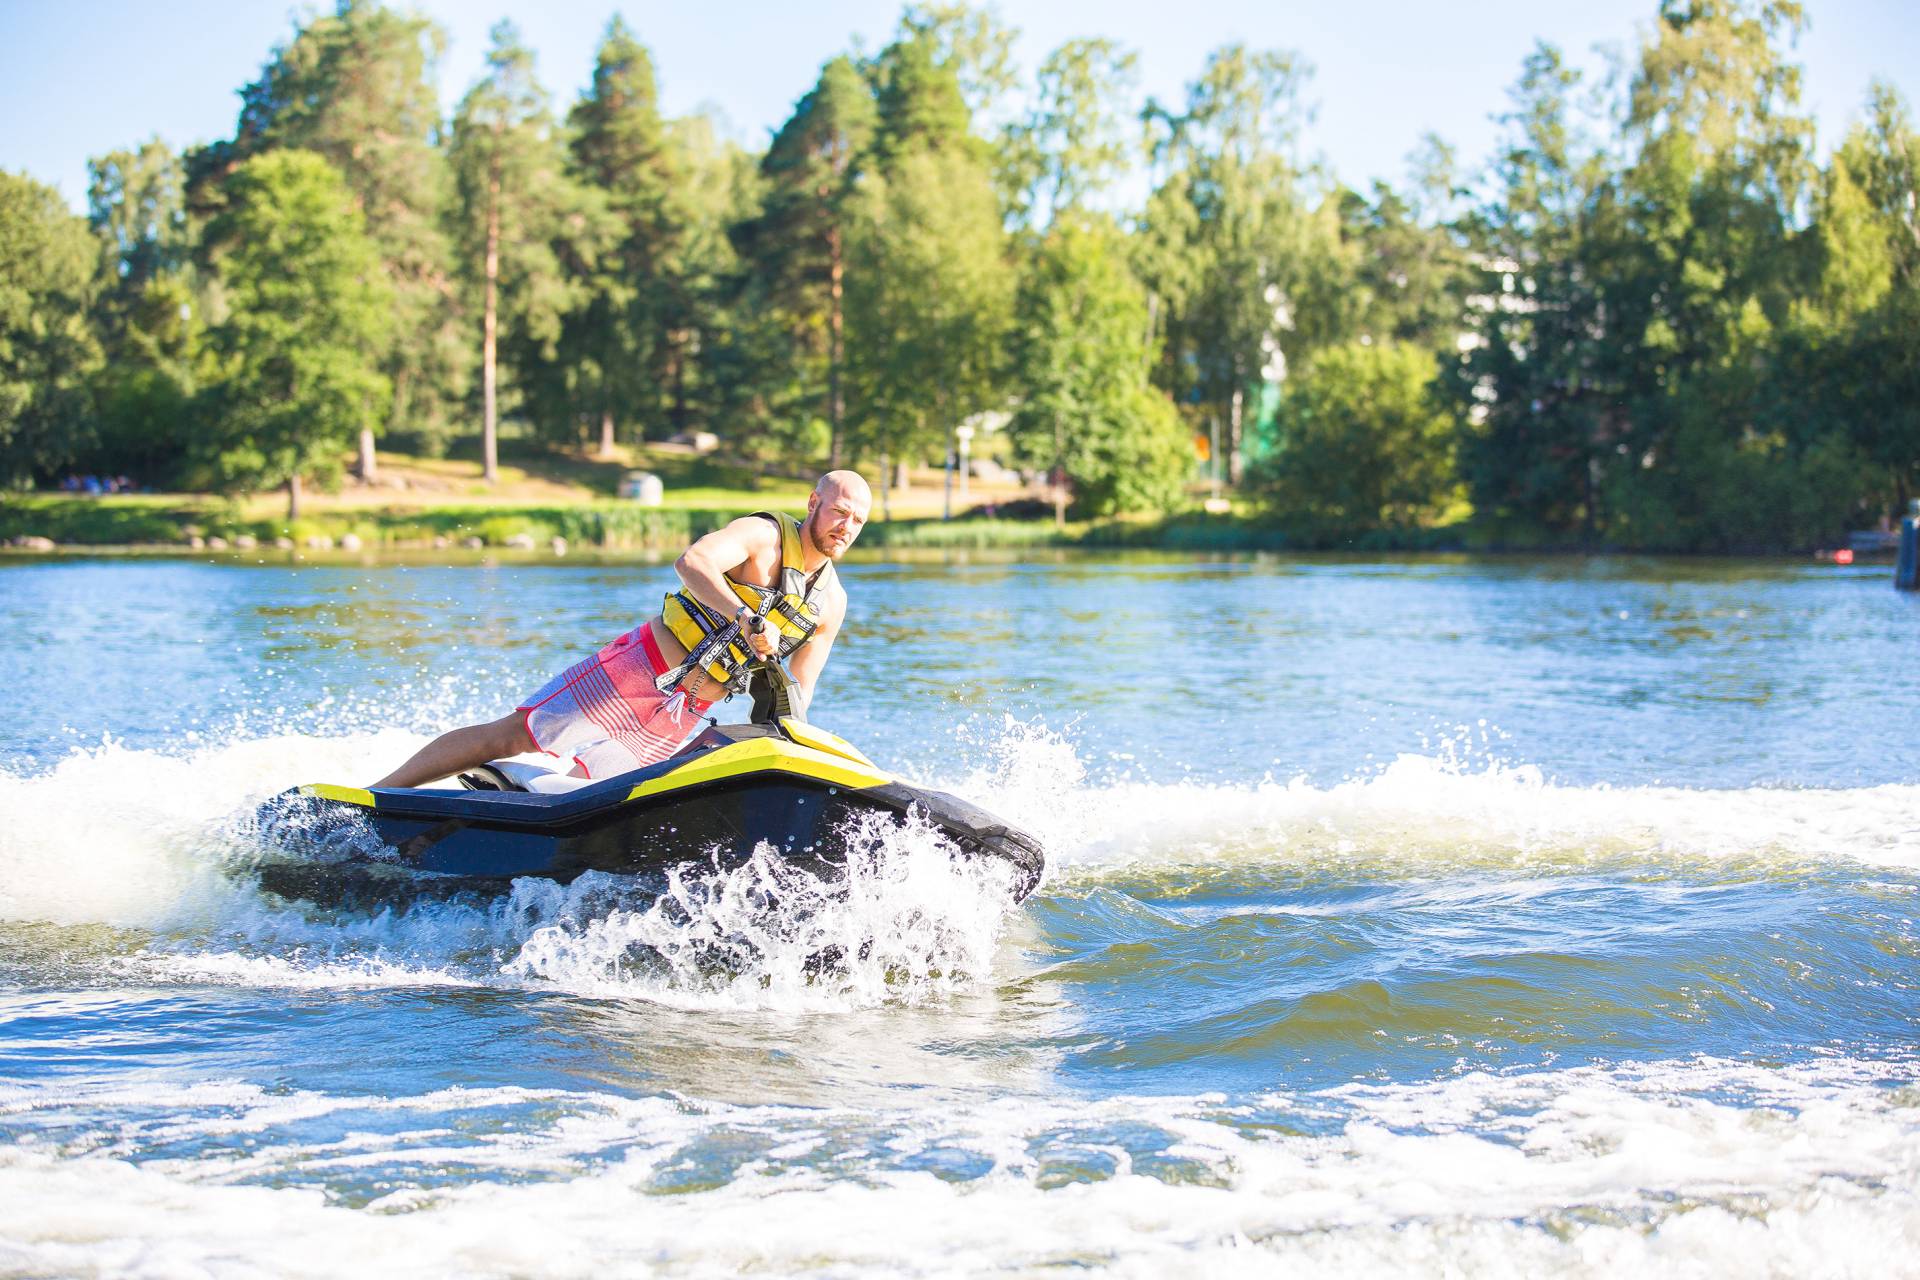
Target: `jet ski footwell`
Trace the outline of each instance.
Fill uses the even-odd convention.
[[[543,877],[565,883],[588,871],[643,876],[690,862],[742,862],[763,842],[791,861],[816,864],[829,876],[844,862],[848,838],[866,814],[924,821],[946,838],[962,857],[999,860],[1013,873],[1016,898],[1024,898],[1040,882],[1045,856],[1038,839],[958,797],[910,785],[881,770],[844,740],[800,720],[782,718],[776,724],[712,725],[665,762],[561,792],[508,790],[368,789],[319,784],[297,787],[268,800],[255,815],[259,831],[272,854],[254,868],[263,886],[284,896],[328,900],[403,886],[431,892],[501,892],[517,877]]]

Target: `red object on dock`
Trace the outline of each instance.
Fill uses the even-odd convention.
[[[1839,548],[1833,554],[1834,563],[1841,565],[1849,565],[1853,563],[1854,555],[1852,548]]]

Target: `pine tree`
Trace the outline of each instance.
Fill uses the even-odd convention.
[[[579,189],[566,177],[563,151],[554,133],[545,92],[534,77],[533,56],[509,21],[494,26],[485,75],[465,94],[454,115],[451,158],[456,180],[456,218],[464,274],[481,318],[482,456],[485,482],[497,482],[500,371],[503,336],[515,342],[522,370],[532,376],[534,362],[553,359],[564,317],[577,300],[578,277],[569,278],[555,250],[570,216],[579,216]]]
[[[585,284],[585,305],[567,318],[563,360],[573,368],[579,406],[596,422],[601,456],[613,453],[617,418],[624,412],[636,421],[644,404],[658,403],[667,364],[672,266],[682,234],[674,193],[683,180],[658,110],[652,57],[617,15],[610,23],[597,52],[591,87],[569,113],[571,163],[578,182],[600,194],[607,215],[609,247],[597,257],[594,275]]]
[[[765,315],[786,339],[782,345],[796,357],[760,380],[763,398],[773,412],[804,415],[813,404],[828,424],[830,466],[841,465],[846,432],[846,307],[848,243],[858,182],[869,160],[878,120],[872,91],[851,61],[843,56],[826,63],[814,88],[798,104],[772,142],[760,166],[765,189],[760,213],[736,227],[734,240],[748,268],[750,307]]]

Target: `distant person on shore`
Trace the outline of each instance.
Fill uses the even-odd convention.
[[[810,698],[845,616],[846,597],[833,566],[860,535],[871,506],[870,488],[858,473],[843,469],[822,476],[809,496],[805,520],[769,511],[742,517],[694,542],[675,564],[683,588],[667,596],[661,613],[554,677],[506,717],[444,733],[374,786],[413,788],[499,758],[536,751],[570,760],[572,777],[604,778],[665,759],[694,733],[713,701],[743,690],[749,659],[740,637],[757,657],[791,656],[790,671],[804,704]],[[773,592],[762,610],[744,602]]]

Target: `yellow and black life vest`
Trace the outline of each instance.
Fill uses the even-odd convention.
[[[809,579],[805,573],[800,524],[788,514],[762,511],[754,514],[775,522],[781,534],[781,566],[777,588],[740,583],[729,577],[726,581],[744,605],[773,622],[780,636],[780,656],[785,659],[812,637],[820,622],[819,594],[834,572],[830,560]],[[665,596],[661,620],[688,651],[688,660],[659,677],[657,685],[664,690],[673,688],[690,672],[699,668],[734,692],[744,692],[753,656],[735,618],[718,614],[684,589]]]

